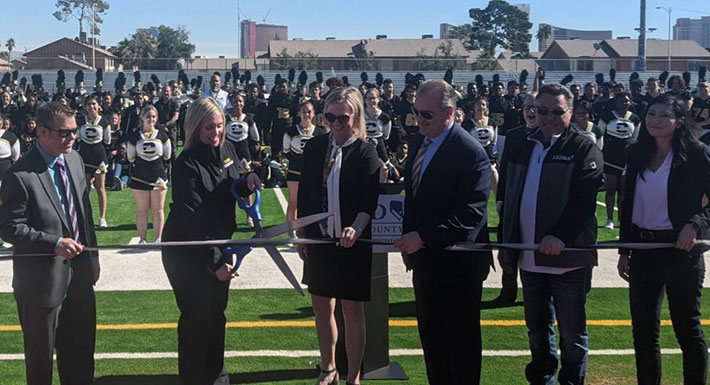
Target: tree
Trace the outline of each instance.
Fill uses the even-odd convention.
[[[538,32],[537,32],[535,37],[540,42],[541,46],[543,41],[548,39],[552,34],[552,27],[548,24],[540,24],[539,27]]]
[[[57,0],[55,7],[59,9],[52,14],[58,20],[65,22],[71,19],[76,19],[79,23],[79,37],[84,33],[84,21],[91,23],[93,9],[93,22],[91,26],[91,32],[96,35],[100,35],[100,29],[97,25],[103,23],[102,15],[108,10],[110,6],[106,0]]]
[[[118,43],[116,47],[110,51],[120,59],[124,67],[132,67],[136,66],[142,69],[171,70],[182,69],[181,60],[190,60],[195,50],[195,45],[189,42],[189,33],[184,26],[180,26],[176,29],[162,25],[158,29],[158,37],[154,36],[149,29],[138,29],[131,35]]]
[[[10,61],[11,58],[11,54],[16,44],[13,38],[9,38],[6,43],[6,46],[8,50],[8,55]]]
[[[273,69],[277,70],[282,69],[293,68],[297,70],[307,70],[318,69],[318,55],[309,50],[305,52],[299,51],[292,55],[288,53],[285,47],[281,52],[276,54],[276,60],[272,59]]]
[[[471,45],[471,36],[473,33],[473,28],[472,24],[464,24],[459,26],[454,26],[448,33],[446,37],[450,39],[459,39],[466,48],[469,48]]]
[[[450,39],[437,47],[433,55],[426,55],[423,48],[417,53],[417,58],[414,64],[414,69],[419,70],[434,70],[457,69],[464,69],[466,62],[464,58],[460,55],[458,51],[454,52],[453,42]]]
[[[469,10],[469,16],[473,19],[472,24],[471,45],[468,49],[480,49],[493,56],[498,47],[516,52],[529,52],[528,44],[533,36],[529,32],[533,24],[528,20],[530,15],[502,0],[491,0],[485,9],[473,8]]]

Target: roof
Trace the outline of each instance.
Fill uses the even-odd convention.
[[[298,52],[311,53],[322,58],[349,58],[353,56],[353,47],[365,42],[365,50],[372,52],[374,57],[416,57],[422,54],[429,56],[434,56],[440,46],[448,41],[452,44],[452,55],[468,56],[468,52],[464,47],[460,40],[456,39],[366,39],[362,40],[273,40],[269,42],[269,52],[273,59],[284,50],[291,55]],[[439,50],[438,55],[442,55]]]
[[[511,51],[507,50],[509,51],[504,51],[499,54],[497,58],[498,59],[504,59],[508,60],[520,55],[520,53]],[[542,52],[536,52],[532,51],[534,52],[528,52],[529,57],[535,59],[539,58],[542,54]]]
[[[88,64],[73,60],[67,57],[62,55],[58,55],[57,57],[52,59],[58,59],[79,67],[81,69],[90,69],[92,68]]]
[[[73,39],[71,39],[64,37],[57,40],[44,45],[34,49],[25,53],[25,56],[31,55],[35,52],[43,49],[51,45],[64,41],[71,42],[71,43],[86,49],[91,50],[93,46],[86,44],[82,43]],[[112,58],[116,58],[116,56],[109,51],[98,46],[93,47],[96,52]]]
[[[697,42],[693,40],[671,40],[671,53],[672,57],[690,57],[694,58],[701,57],[705,57],[710,58],[710,53]],[[604,43],[616,52],[619,57],[638,57],[638,39],[617,39],[615,40],[605,40]],[[668,54],[668,40],[646,39],[646,57],[653,57],[666,58]]]
[[[571,58],[586,57],[605,58],[609,58],[609,56],[604,50],[595,48],[594,44],[599,44],[602,42],[598,40],[555,40],[540,57],[544,59],[549,53],[557,53],[560,49],[564,55]]]

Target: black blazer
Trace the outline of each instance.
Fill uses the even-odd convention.
[[[459,242],[474,241],[478,243],[489,243],[489,236],[487,225],[487,206],[491,180],[491,167],[487,154],[479,142],[458,125],[454,125],[422,174],[416,198],[412,194],[411,176],[413,161],[424,139],[421,135],[417,136],[410,150],[411,161],[407,162],[404,174],[405,182],[405,210],[403,222],[403,233],[417,231],[424,243],[424,248],[409,257],[414,269],[421,263],[421,259],[437,259],[440,265],[446,265],[448,261],[461,257],[471,267],[475,268],[480,279],[485,279],[492,261],[492,251],[449,251],[444,249]]]
[[[710,239],[710,204],[701,207],[703,195],[710,196],[710,147],[700,144],[689,146],[687,162],[679,162],[674,159],[670,172],[667,186],[668,204],[668,214],[675,232],[678,233],[686,224],[694,223],[699,230],[698,239]],[[633,145],[629,151],[629,162],[627,168],[626,189],[620,215],[620,242],[632,242],[632,217],[637,177],[640,171],[632,160],[636,156]],[[620,249],[618,253],[629,256],[629,249]],[[697,254],[701,251],[693,249],[690,253]]]
[[[36,146],[12,166],[4,178],[0,194],[0,236],[14,245],[13,251],[14,255],[38,253],[52,254],[60,237],[69,237],[71,232],[45,162]],[[17,301],[52,308],[57,306],[64,300],[70,280],[81,280],[90,285],[94,283],[90,257],[98,257],[98,252],[84,252],[69,262],[59,256],[43,257],[14,257],[13,262],[13,282],[14,294]],[[97,245],[83,162],[77,152],[72,151],[64,156],[74,189],[82,244],[93,247]]]

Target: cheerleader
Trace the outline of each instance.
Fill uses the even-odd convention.
[[[583,100],[575,104],[573,116],[572,129],[591,139],[596,144],[599,149],[602,149],[603,145],[603,138],[601,129],[594,123],[596,119],[594,115],[594,109],[592,103]]]
[[[379,103],[381,102],[380,91],[376,88],[372,88],[365,94],[365,105],[366,135],[369,142],[374,144],[382,166],[380,169],[380,183],[385,183],[387,178],[388,172],[391,166],[385,142],[388,141],[391,131],[392,125],[390,117],[379,108]]]
[[[12,164],[18,160],[20,156],[20,142],[14,133],[0,126],[0,185],[5,174],[10,168]]]
[[[311,101],[304,101],[298,108],[298,115],[300,119],[300,123],[292,126],[287,130],[283,138],[283,152],[289,162],[288,164],[287,183],[289,198],[287,209],[287,221],[295,220],[297,212],[297,200],[300,177],[302,169],[303,154],[307,141],[313,137],[324,133],[323,129],[313,124],[313,119],[315,115],[315,109]],[[294,233],[290,235],[294,238]]]
[[[127,150],[127,157],[132,166],[131,179],[128,186],[132,188],[136,206],[136,224],[139,235],[139,243],[146,243],[148,211],[152,212],[154,234],[156,239],[156,243],[160,242],[164,220],[164,213],[163,209],[167,192],[167,171],[165,163],[170,160],[172,152],[171,143],[166,133],[162,130],[158,130],[155,126],[158,120],[158,111],[152,104],[147,104],[141,111],[141,122],[140,127],[129,135]]]
[[[605,228],[610,229],[614,228],[613,214],[616,201],[620,204],[623,198],[625,180],[624,175],[626,164],[626,147],[638,134],[640,118],[629,110],[631,106],[631,96],[628,92],[615,94],[614,99],[616,108],[601,115],[598,125],[603,134],[603,141],[604,172],[606,184],[606,198],[605,198],[607,217]]]
[[[79,128],[79,134],[77,140],[78,151],[84,161],[87,185],[93,183],[96,189],[98,197],[100,217],[99,224],[99,228],[107,228],[106,216],[107,200],[105,186],[106,175],[108,168],[107,148],[111,143],[111,133],[108,120],[101,116],[101,112],[100,101],[98,97],[93,95],[85,99],[84,104],[85,115],[81,115],[77,117],[77,125]]]
[[[497,152],[496,153],[497,137],[497,124],[489,115],[488,100],[485,96],[481,96],[476,99],[474,106],[474,113],[472,118],[463,122],[462,127],[477,139],[483,147],[487,154],[491,163],[491,187],[494,193],[497,193],[498,173],[496,166]]]
[[[37,139],[36,126],[37,128],[35,117],[28,117],[23,124],[23,130],[20,135],[21,153],[23,155],[29,151],[34,145]]]
[[[251,164],[251,148],[260,142],[260,138],[257,126],[252,118],[244,112],[246,100],[246,95],[236,92],[230,97],[232,108],[224,112],[227,123],[226,128],[226,140],[232,143],[238,156],[239,170],[240,175],[245,175],[253,171]],[[247,215],[246,221],[247,225],[253,226],[253,219]],[[252,195],[247,198],[251,205]]]

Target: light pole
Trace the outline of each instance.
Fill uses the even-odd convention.
[[[92,46],[92,67],[96,72],[95,51],[95,27],[94,29],[95,21],[95,3],[92,3],[91,8],[92,13],[90,14],[92,15],[91,22]]]
[[[668,14],[668,68],[669,73],[671,70],[671,52],[672,54],[671,47],[671,20],[672,8],[670,7],[662,7],[658,6],[660,7],[656,7],[656,9],[661,9],[665,10]]]

